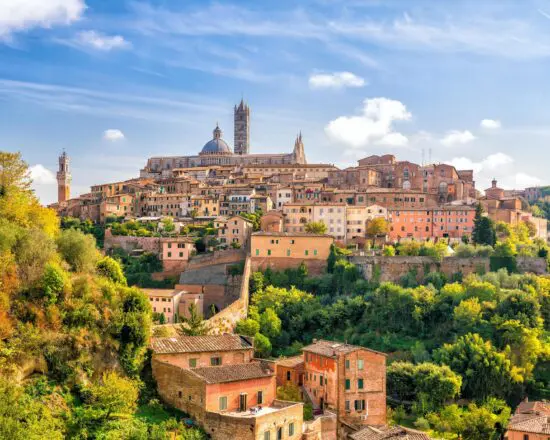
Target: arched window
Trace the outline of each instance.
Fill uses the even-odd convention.
[[[439,186],[439,190],[440,194],[446,194],[448,190],[448,186],[447,182],[440,182]]]
[[[411,188],[411,184],[409,180],[405,180],[403,183],[403,189],[408,190],[412,189]]]

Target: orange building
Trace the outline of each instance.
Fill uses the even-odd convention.
[[[234,243],[244,248],[248,243],[250,235],[253,229],[253,224],[248,220],[238,215],[235,215],[224,220],[220,218],[216,219],[215,224],[218,224],[218,239],[220,243],[229,245]]]
[[[161,252],[160,258],[162,262],[164,272],[176,272],[184,270],[189,260],[191,255],[196,249],[193,239],[187,237],[176,236],[172,237],[160,238]]]
[[[150,342],[153,350],[152,368],[160,396],[166,403],[187,413],[200,423],[211,439],[216,440],[237,439],[242,440],[270,440],[281,439],[298,440],[302,438],[303,426],[303,403],[280,401],[276,399],[276,382],[275,373],[266,362],[251,360],[253,349],[252,339],[234,335],[222,335],[220,336],[195,336],[167,338],[155,338]]]
[[[408,209],[390,210],[388,215],[390,224],[389,238],[393,241],[398,241],[402,239],[408,239],[425,240],[437,238],[442,238],[461,239],[463,235],[470,236],[473,230],[475,214],[475,208],[470,206],[451,205],[447,205],[437,208],[422,209],[420,208],[414,209],[410,208]]]
[[[304,362],[303,355],[279,359],[275,361],[276,378],[278,386],[283,386],[291,383],[299,387],[302,387],[304,382]]]
[[[151,343],[151,348],[153,351],[153,358],[160,361],[164,361],[185,368],[192,368],[225,365],[230,365],[246,363],[250,362],[254,354],[253,339],[238,335],[209,335],[207,336],[183,336],[160,338],[152,338]]]
[[[362,425],[386,425],[386,355],[366,348],[337,342],[322,340],[315,341],[311,344],[303,348],[304,358],[304,370],[305,374],[304,389],[315,406],[322,409],[326,408],[335,411],[339,420],[348,423]]]
[[[550,404],[546,402],[534,401],[530,403],[527,399],[520,404],[515,413],[510,420],[504,438],[506,440],[548,440],[550,437]]]
[[[325,265],[330,252],[330,248],[335,239],[330,235],[286,232],[266,232],[260,231],[252,234],[251,239],[251,262],[254,270],[264,270],[269,267],[276,270],[281,270],[287,268],[295,268],[299,266],[302,260],[312,272],[319,273]]]

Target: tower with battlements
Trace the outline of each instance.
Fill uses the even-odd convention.
[[[57,173],[58,193],[58,203],[64,202],[70,199],[70,195],[71,181],[72,179],[70,171],[70,160],[65,151],[64,150],[59,159],[59,168]]]
[[[239,105],[234,107],[234,150],[235,154],[249,154],[250,150],[250,108],[242,99]]]

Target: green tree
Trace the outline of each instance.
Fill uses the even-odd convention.
[[[507,239],[504,241],[499,241],[494,247],[494,255],[498,257],[512,257],[516,255],[517,251],[515,243],[511,239]]]
[[[267,336],[270,340],[274,339],[280,335],[281,331],[281,321],[277,314],[273,309],[268,307],[260,316],[260,330],[263,335]]]
[[[254,345],[255,351],[259,357],[266,358],[271,354],[272,349],[272,345],[269,339],[265,336],[258,332],[254,337]]]
[[[62,230],[57,242],[58,250],[65,260],[70,266],[73,271],[80,272],[90,272],[94,270],[99,257],[94,237],[75,229]]]
[[[382,217],[378,217],[373,219],[369,221],[366,227],[366,235],[372,238],[372,244],[374,247],[376,237],[379,237],[387,235],[389,228],[388,222]]]
[[[448,366],[455,372],[463,376],[462,395],[467,398],[474,398],[483,400],[490,396],[501,397],[506,396],[514,385],[523,381],[518,369],[514,367],[505,354],[496,350],[490,341],[485,341],[480,335],[470,333],[461,337],[453,344],[446,344],[434,354],[437,361]]]
[[[306,223],[305,227],[305,231],[312,234],[326,234],[327,232],[327,227],[325,223],[320,221],[318,222],[310,222]]]
[[[55,304],[61,299],[65,289],[70,283],[68,278],[64,271],[57,265],[50,263],[48,263],[45,268],[41,283],[41,288],[47,304]]]
[[[283,386],[277,387],[276,393],[277,399],[286,401],[302,402],[300,389],[294,383],[288,383]]]
[[[494,224],[491,219],[483,215],[483,209],[481,204],[477,204],[474,222],[474,227],[472,232],[472,236],[473,242],[477,245],[487,245],[494,246],[496,241],[496,235],[495,228]]]
[[[250,318],[246,318],[238,321],[236,325],[235,332],[239,334],[252,337],[257,334],[260,330],[260,324],[256,321]]]
[[[179,331],[183,334],[189,336],[196,336],[207,335],[210,329],[207,323],[199,313],[198,313],[196,305],[192,303],[188,306],[189,317],[181,317],[182,325],[181,323]]]
[[[133,413],[136,409],[138,394],[138,388],[134,381],[120,376],[114,371],[109,373],[104,373],[99,382],[94,384],[90,388],[90,404],[96,409],[104,412],[106,418],[109,418],[112,414],[125,415]]]
[[[34,399],[29,395],[25,393],[23,388],[18,385],[13,381],[6,378],[0,378],[0,418],[0,438],[14,440],[39,440],[44,439],[61,440],[65,438],[65,429],[62,418],[56,418],[51,409],[45,403],[38,399]]]
[[[466,333],[474,330],[480,323],[482,319],[482,307],[477,297],[473,297],[462,301],[460,303],[453,311],[453,317],[456,328],[462,333]]]
[[[127,282],[126,277],[125,277],[121,266],[119,262],[108,256],[105,256],[98,261],[96,265],[96,269],[99,274],[108,278],[112,281],[126,286]]]
[[[383,254],[385,256],[392,257],[396,255],[396,251],[394,247],[391,245],[386,245],[385,247],[384,245]]]
[[[162,231],[165,233],[169,234],[175,231],[175,225],[173,219],[170,217],[166,217],[162,219]]]

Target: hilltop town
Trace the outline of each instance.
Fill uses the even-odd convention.
[[[505,191],[495,181],[482,192],[476,188],[473,170],[458,170],[450,165],[399,161],[394,155],[370,156],[358,161],[357,166],[338,170],[333,164],[309,164],[301,132],[295,140],[292,153],[251,154],[250,107],[243,101],[234,107],[234,150],[218,126],[197,156],[150,157],[137,177],[121,182],[98,182],[88,193],[72,197],[70,156],[65,152],[59,157],[58,201],[43,212],[55,211],[60,220],[61,236],[54,225],[52,231],[60,257],[46,259],[45,274],[39,266],[32,277],[17,256],[14,265],[23,274],[11,294],[29,284],[31,292],[47,291],[50,296],[38,301],[46,307],[46,316],[29,321],[53,332],[51,313],[64,315],[62,328],[81,328],[74,306],[83,273],[97,278],[92,289],[118,289],[122,302],[134,294],[138,308],[130,303],[116,312],[117,300],[112,306],[114,317],[132,310],[133,318],[109,336],[119,341],[118,360],[100,345],[88,347],[105,361],[93,360],[93,364],[70,356],[60,362],[58,348],[49,348],[44,360],[39,354],[3,359],[24,380],[38,373],[52,375],[69,359],[78,377],[64,374],[79,386],[118,365],[131,379],[143,381],[147,393],[158,396],[153,404],[187,416],[188,430],[164,424],[162,430],[182,438],[191,433],[221,439],[474,439],[507,437],[509,440],[547,438],[550,278],[548,277],[548,226],[543,207],[547,191],[544,187]],[[22,334],[17,322],[29,322],[16,307],[21,298],[5,309],[4,347],[11,347],[14,335]],[[101,394],[101,387],[116,386],[116,380],[105,375],[91,392]],[[12,192],[26,191],[24,175],[13,182]],[[101,307],[84,296],[77,307]],[[108,413],[93,423],[112,423]],[[10,252],[19,255],[17,241]],[[18,158],[8,157],[15,169]],[[100,397],[88,401],[91,409]]]

